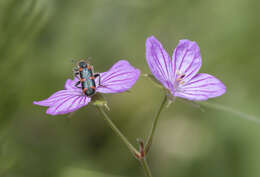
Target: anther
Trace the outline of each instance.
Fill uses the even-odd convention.
[[[185,74],[181,74],[179,78],[182,79],[185,77]]]
[[[183,80],[186,75],[185,74],[181,74],[178,70],[177,72],[177,76],[176,80],[179,84],[183,85],[185,82]]]

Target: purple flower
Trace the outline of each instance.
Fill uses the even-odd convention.
[[[92,99],[83,94],[82,89],[75,87],[75,83],[79,80],[75,77],[74,80],[68,79],[65,84],[65,90],[61,90],[55,93],[45,100],[39,101],[34,101],[33,103],[38,105],[45,106],[49,107],[46,112],[48,114],[55,115],[62,114],[66,114],[74,111],[88,104]],[[140,71],[129,64],[128,61],[121,60],[116,63],[106,72],[100,74],[100,86],[99,83],[99,78],[96,79],[96,84],[97,90],[95,91],[102,93],[118,93],[123,92],[129,89],[134,85],[140,74]]]
[[[202,64],[200,50],[196,42],[191,41],[187,40],[180,40],[178,44],[173,53],[172,60],[159,41],[154,37],[152,36],[147,39],[146,44],[146,58],[151,71],[157,80],[175,97],[179,97],[184,98],[190,100],[200,101],[219,96],[225,93],[226,89],[224,84],[219,80],[213,76],[208,74],[202,73],[197,74]]]

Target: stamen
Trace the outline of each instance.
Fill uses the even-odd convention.
[[[180,77],[180,79],[183,79],[185,76],[185,74],[182,74]]]
[[[182,85],[185,83],[185,82],[183,80],[178,83]]]
[[[183,85],[185,82],[183,80],[186,75],[182,73],[179,71],[176,72],[177,74],[176,82],[179,84]]]

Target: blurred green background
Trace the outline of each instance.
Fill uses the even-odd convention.
[[[143,172],[137,161],[131,155],[125,146],[107,125],[95,107],[87,106],[71,115],[57,116],[45,115],[46,108],[33,105],[32,101],[45,99],[53,93],[63,88],[67,78],[72,78],[73,60],[89,57],[97,72],[104,72],[120,59],[128,59],[133,66],[141,69],[143,73],[150,73],[145,58],[145,41],[148,36],[155,35],[164,45],[170,55],[180,39],[186,38],[197,42],[201,49],[203,64],[201,71],[212,74],[221,79],[227,86],[227,94],[210,101],[260,117],[259,101],[260,97],[259,90],[260,40],[259,0],[220,0],[216,1],[200,0],[82,0],[75,1],[62,0],[0,0],[0,76],[1,80],[0,117],[0,176],[13,177],[102,177],[109,176],[122,177],[126,176],[143,177]],[[236,116],[216,109],[202,107],[203,111],[193,104],[179,101],[162,112],[156,137],[148,160],[155,177],[189,177],[193,176],[204,177],[253,177],[260,176],[260,124]],[[111,111],[108,113],[133,144],[137,145],[136,138],[145,138],[150,130],[152,121],[163,98],[163,92],[147,79],[141,76],[131,92],[113,95],[106,95]]]

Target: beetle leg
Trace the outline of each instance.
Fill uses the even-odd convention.
[[[94,76],[95,78],[99,77],[99,86],[104,88],[108,88],[105,86],[101,85],[101,77],[99,73],[95,73]]]
[[[100,84],[101,82],[101,78],[99,73],[98,73],[94,74],[95,79],[96,78],[99,77],[99,82],[99,86],[103,86]]]
[[[76,81],[75,87],[80,88],[82,87],[77,86],[81,83],[79,80],[77,83]]]
[[[100,77],[100,74],[99,73],[95,73],[94,76],[95,78]]]
[[[74,75],[76,78],[80,80],[79,73],[79,72],[76,73],[75,71]]]
[[[75,72],[79,71],[79,68],[78,67],[74,67],[73,70]]]

